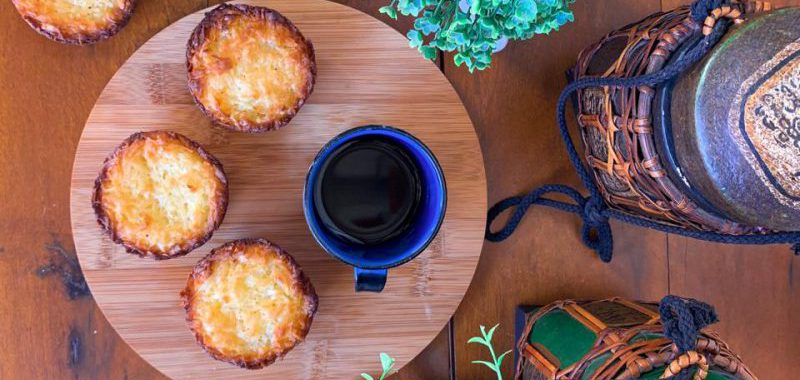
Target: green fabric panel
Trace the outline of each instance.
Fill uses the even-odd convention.
[[[560,368],[565,368],[579,361],[593,346],[597,338],[596,334],[562,310],[554,310],[541,317],[534,325],[529,338],[529,343],[536,343],[546,348],[559,362]]]
[[[642,375],[641,379],[646,380],[659,379],[659,377],[663,374],[664,370],[664,368],[662,367],[649,372]]]
[[[715,370],[710,370],[708,376],[705,380],[730,380],[737,379],[737,377],[728,374],[728,373],[713,371]]]
[[[611,356],[610,352],[602,355],[590,362],[583,374],[580,380],[589,380],[594,373],[600,366],[606,362],[606,360]]]

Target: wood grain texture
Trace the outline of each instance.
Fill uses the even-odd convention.
[[[378,21],[348,7],[317,0],[253,1],[276,9],[291,19],[314,44],[319,68],[315,92],[289,126],[274,132],[254,135],[232,132],[212,126],[191,101],[185,85],[185,44],[189,34],[202,17],[200,11],[168,27],[142,46],[121,68],[102,92],[87,122],[74,160],[71,199],[72,228],[81,266],[95,298],[112,325],[138,353],[166,375],[176,378],[192,378],[213,373],[214,377],[239,378],[271,377],[287,379],[353,378],[360,370],[376,371],[378,351],[390,352],[401,367],[419,353],[447,323],[467,288],[480,255],[486,213],[486,194],[482,158],[475,132],[459,98],[435,66],[408,48],[405,38]],[[325,254],[311,238],[302,215],[301,193],[307,168],[321,146],[337,134],[354,126],[383,123],[405,129],[424,141],[436,155],[444,171],[448,187],[448,208],[442,230],[431,246],[410,264],[391,270],[386,289],[380,294],[354,294],[351,269]],[[223,163],[229,180],[230,202],[225,221],[208,244],[184,257],[158,262],[127,254],[102,234],[89,203],[93,182],[105,156],[127,136],[139,130],[174,130],[199,142]],[[201,350],[185,326],[183,310],[178,305],[178,294],[196,261],[222,242],[245,237],[266,237],[292,253],[314,284],[320,297],[320,308],[306,342],[293,350],[285,359],[261,371],[248,371],[212,359]]]
[[[90,297],[85,294],[71,300],[61,275],[72,276],[80,281],[80,270],[68,264],[62,253],[75,260],[69,221],[69,190],[72,161],[80,134],[90,110],[104,86],[128,56],[151,36],[174,20],[205,6],[205,1],[190,0],[152,1],[140,1],[129,25],[113,38],[89,47],[76,47],[55,43],[37,34],[21,18],[10,1],[0,1],[0,155],[0,260],[0,332],[0,379],[158,379],[160,375],[119,338]],[[52,263],[62,269],[39,277],[39,269]]]

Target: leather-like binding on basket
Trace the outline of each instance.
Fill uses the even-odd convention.
[[[585,149],[586,160],[607,203],[612,207],[635,214],[644,214],[663,223],[698,230],[706,230],[735,235],[764,232],[762,228],[742,225],[706,210],[680,189],[669,175],[658,153],[654,135],[653,106],[656,89],[648,86],[635,88],[609,87],[587,89],[578,92],[578,120]],[[702,27],[691,19],[689,6],[684,6],[669,12],[655,14],[638,23],[611,33],[581,53],[574,71],[574,79],[592,76],[625,78],[657,72],[667,63],[670,57]],[[609,66],[597,62],[611,62]],[[603,66],[600,70],[594,66]]]

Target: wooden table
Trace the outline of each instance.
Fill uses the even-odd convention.
[[[100,313],[80,280],[80,269],[76,266],[69,222],[69,186],[72,160],[82,127],[100,91],[123,62],[152,35],[184,15],[212,4],[204,0],[140,0],[131,23],[115,38],[88,48],[65,47],[38,36],[21,20],[9,1],[0,1],[0,179],[0,294],[0,379],[60,378],[149,379],[161,376],[124,344]],[[515,236],[500,244],[487,243],[472,286],[451,322],[419,357],[402,369],[394,379],[488,379],[492,373],[469,362],[486,356],[480,347],[465,344],[481,324],[502,323],[495,337],[497,347],[511,348],[513,307],[521,303],[543,303],[566,297],[595,298],[617,295],[654,301],[667,293],[696,297],[716,305],[722,321],[715,327],[762,379],[792,379],[800,370],[800,329],[795,322],[800,309],[800,259],[791,255],[787,246],[761,247],[734,247],[695,241],[614,223],[616,249],[614,262],[605,265],[579,244],[579,221],[574,217],[540,207],[527,216]],[[556,96],[565,82],[563,71],[572,64],[578,51],[605,33],[660,9],[669,9],[686,0],[581,0],[575,5],[576,21],[551,36],[512,44],[496,57],[492,69],[471,75],[445,58],[441,67],[460,94],[476,126],[484,154],[490,203],[546,182],[578,184],[558,139],[553,119]],[[376,16],[378,7],[389,1],[373,0],[340,1]],[[402,21],[389,23],[404,31],[410,24]],[[800,4],[800,0],[780,0],[776,5]],[[511,362],[504,363],[504,372],[511,373]]]

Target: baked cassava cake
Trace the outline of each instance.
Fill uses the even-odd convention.
[[[186,314],[187,323],[201,346],[215,359],[232,363],[244,368],[255,369],[265,367],[284,355],[305,339],[317,309],[318,299],[312,285],[291,256],[276,245],[264,239],[243,239],[227,243],[213,250],[195,266],[181,295]]]
[[[107,158],[96,181],[92,203],[99,223],[115,242],[123,245],[129,252],[158,259],[166,259],[182,255],[205,243],[222,222],[227,208],[228,194],[227,180],[220,162],[195,142],[180,134],[165,131],[138,132],[125,140]]]
[[[134,10],[135,0],[12,0],[23,19],[35,30],[41,34],[53,40],[64,43],[81,45],[94,43],[107,38],[115,34],[127,24]]]
[[[237,131],[258,132],[277,129],[287,124],[296,114],[313,90],[316,73],[316,66],[313,46],[289,20],[276,11],[263,7],[240,4],[222,4],[208,13],[192,33],[187,45],[187,63],[189,87],[196,104],[214,123]]]

